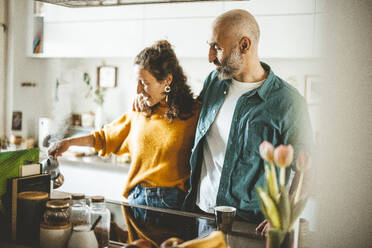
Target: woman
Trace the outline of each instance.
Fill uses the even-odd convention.
[[[132,160],[125,188],[123,194],[131,203],[165,208],[180,209],[185,196],[186,189],[185,184],[190,175],[189,158],[191,153],[200,106],[194,99],[190,89],[186,82],[186,77],[170,44],[166,41],[159,41],[143,50],[135,57],[135,65],[137,69],[137,92],[144,104],[139,104],[139,111],[133,111],[125,114],[113,122],[107,125],[101,130],[94,132],[90,135],[82,137],[63,139],[49,148],[48,153],[58,157],[72,145],[91,146],[103,156],[113,153],[119,155],[130,152]]]

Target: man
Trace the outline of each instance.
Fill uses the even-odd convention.
[[[204,85],[199,97],[202,104],[193,150],[190,161],[191,168],[190,187],[183,206],[185,210],[213,213],[213,208],[222,204],[237,207],[237,215],[246,220],[259,224],[263,219],[255,189],[259,185],[263,185],[265,181],[264,172],[264,164],[259,153],[259,146],[264,140],[268,140],[275,146],[282,144],[292,144],[296,152],[310,150],[312,134],[306,102],[296,89],[275,75],[268,65],[261,63],[258,56],[259,28],[255,19],[250,13],[244,10],[231,10],[217,17],[213,24],[213,32],[210,43],[209,56],[209,62],[215,64],[216,70],[212,71],[205,80]]]

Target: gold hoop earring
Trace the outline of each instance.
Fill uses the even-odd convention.
[[[166,102],[168,102],[168,96],[171,91],[171,89],[169,85],[165,86],[165,89],[164,90],[166,94]]]

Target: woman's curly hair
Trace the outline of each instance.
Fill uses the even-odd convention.
[[[168,108],[165,114],[171,121],[175,118],[186,119],[192,116],[196,101],[194,98],[190,88],[186,83],[187,79],[173,49],[168,41],[164,40],[159,40],[154,45],[145,48],[136,56],[134,64],[141,66],[144,69],[148,71],[159,81],[165,80],[170,73],[173,77],[172,83],[170,85],[171,89],[169,93],[164,93],[168,95]],[[150,117],[158,104],[153,107],[149,107],[145,104],[141,104],[141,111],[147,112]]]

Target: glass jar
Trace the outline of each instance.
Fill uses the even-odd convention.
[[[84,225],[91,224],[91,221],[90,210],[86,203],[85,195],[83,194],[72,194],[71,218],[71,222],[73,226]]]
[[[95,196],[91,198],[91,219],[93,224],[96,220],[97,220],[99,216],[102,216],[101,220],[99,221],[94,230],[98,243],[100,248],[108,247],[109,243],[110,223],[110,212],[106,207],[105,201],[103,196]]]
[[[45,225],[50,226],[63,226],[71,224],[70,220],[71,212],[70,208],[70,204],[68,201],[62,200],[50,200],[46,202],[46,208],[43,215],[44,223]]]

